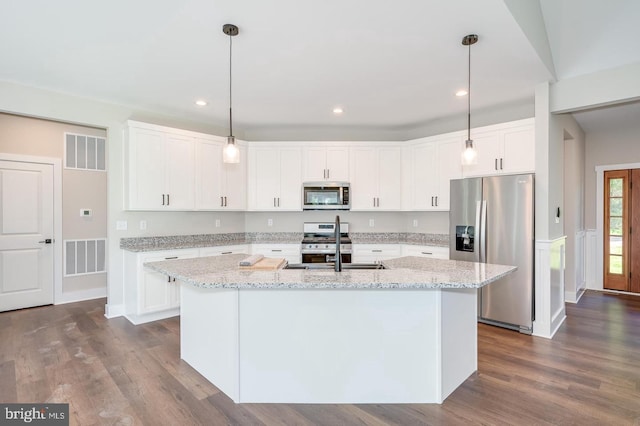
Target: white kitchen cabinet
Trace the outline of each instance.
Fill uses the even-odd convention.
[[[408,168],[409,179],[405,180],[406,190],[410,198],[410,203],[407,209],[415,211],[449,211],[449,204],[450,180],[460,178],[462,173],[460,157],[463,144],[459,134],[454,134],[446,137],[432,137],[419,140],[413,145],[408,148],[409,152],[408,160],[410,164]]]
[[[252,254],[260,254],[266,257],[273,258],[284,258],[289,263],[301,263],[301,244],[297,244],[252,244]]]
[[[222,153],[226,143],[225,139],[212,137],[207,139],[196,139],[196,210],[245,210],[247,205],[247,172],[246,168],[247,160],[247,148],[238,141],[236,143],[240,153],[240,163],[228,164],[222,162]]]
[[[400,210],[402,206],[402,147],[380,146],[360,146],[351,148],[351,210],[372,210],[387,211]]]
[[[274,211],[301,211],[302,174],[301,167],[302,156],[300,147],[286,147],[263,144],[260,147],[256,146],[251,148],[249,156],[249,210]]]
[[[194,137],[159,129],[159,126],[144,127],[144,123],[130,122],[127,131],[126,170],[127,176],[126,180],[128,189],[128,210],[193,210],[195,206],[195,175],[194,166],[195,152]]]
[[[364,263],[376,262],[388,259],[400,257],[402,256],[401,251],[401,246],[398,244],[352,244],[352,263],[359,263],[366,262]]]
[[[463,175],[466,177],[505,174],[528,173],[535,171],[535,137],[534,118],[475,129],[472,129],[471,136],[478,155],[478,164],[463,166]]]
[[[425,257],[437,259],[449,259],[449,247],[433,246],[427,246],[415,245],[403,244],[402,247],[402,256],[412,256]]]
[[[302,153],[303,157],[303,181],[349,181],[349,149],[345,146],[305,146]]]
[[[183,259],[199,257],[199,249],[185,249],[181,250],[156,251],[152,252],[131,252],[125,251],[125,315],[134,325],[178,315],[180,300],[179,284],[171,278],[168,279],[166,275],[153,271],[144,267],[144,263],[174,259]]]

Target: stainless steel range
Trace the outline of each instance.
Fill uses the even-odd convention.
[[[304,224],[304,233],[301,250],[302,258],[302,263],[327,263],[335,261],[336,246],[335,229],[335,223],[331,222],[310,222]],[[351,263],[352,246],[351,241],[348,235],[349,227],[349,223],[339,223],[341,239],[340,250],[342,263]]]

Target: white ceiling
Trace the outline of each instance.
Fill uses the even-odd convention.
[[[221,32],[223,23],[237,24],[241,33],[233,39],[233,108],[235,133],[246,131],[259,136],[261,129],[286,128],[327,128],[412,129],[441,118],[460,117],[460,129],[465,127],[466,98],[455,98],[454,93],[467,84],[467,48],[460,45],[464,34],[478,33],[480,41],[472,47],[472,112],[518,102],[533,102],[535,85],[553,79],[502,0],[401,0],[397,1],[345,0],[153,0],[89,2],[85,0],[4,0],[0,17],[0,80],[13,82],[111,102],[226,128],[228,117],[228,37]],[[637,0],[618,1],[540,0],[557,75],[562,78],[640,60],[640,49],[632,49],[638,8]],[[582,40],[575,32],[595,32],[596,40]],[[195,107],[194,101],[201,98],[209,102],[208,107]],[[343,116],[332,115],[333,106],[343,106]],[[623,30],[630,36],[617,45]],[[625,5],[611,13],[613,3]]]

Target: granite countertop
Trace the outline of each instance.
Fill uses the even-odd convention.
[[[120,248],[132,252],[142,252],[181,249],[222,246],[249,244],[300,244],[303,238],[303,232],[275,232],[271,233],[255,232],[242,233],[208,234],[165,236],[120,238]],[[449,243],[448,234],[404,233],[396,233],[387,232],[383,233],[349,233],[353,244],[403,244],[448,247]]]
[[[306,289],[421,289],[454,288],[479,288],[496,280],[514,271],[517,267],[417,257],[404,257],[388,260],[382,262],[387,269],[366,270],[350,270],[339,272],[331,270],[317,270],[283,269],[272,271],[262,271],[242,270],[238,269],[238,262],[248,256],[243,254],[173,260],[145,263],[145,267],[165,274],[200,288],[281,289],[285,288]]]

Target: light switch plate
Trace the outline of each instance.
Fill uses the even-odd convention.
[[[92,215],[92,209],[80,209],[80,216],[83,217],[91,217]]]
[[[128,226],[128,224],[126,220],[119,220],[117,221],[116,222],[116,230],[120,230],[124,231],[127,230]]]
[[[373,227],[375,226],[374,219],[369,219],[369,227]]]
[[[269,218],[267,221],[267,226],[271,227],[272,225],[273,227],[273,219]]]
[[[220,219],[215,219],[215,227],[219,227],[221,226],[221,222]]]
[[[146,230],[147,228],[147,221],[145,220],[140,220],[139,225],[139,229],[142,230]]]

